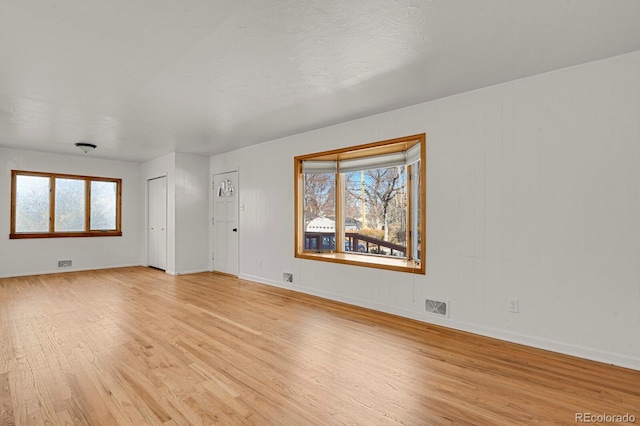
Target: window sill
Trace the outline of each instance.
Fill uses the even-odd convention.
[[[424,266],[413,261],[397,258],[347,253],[322,253],[305,252],[296,254],[297,258],[353,265],[381,269],[420,274],[425,274]]]
[[[91,232],[69,232],[47,233],[11,233],[9,237],[11,239],[23,239],[46,238],[59,238],[82,237],[101,237],[122,236],[122,232],[118,231],[95,231]]]

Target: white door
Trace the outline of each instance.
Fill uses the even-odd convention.
[[[213,270],[218,272],[238,276],[238,172],[232,172],[214,175],[213,194],[213,237],[214,241],[213,245]]]
[[[149,225],[148,242],[148,265],[159,269],[166,270],[166,263],[167,243],[166,239],[167,205],[167,199],[166,176],[154,179],[148,180],[148,221]]]

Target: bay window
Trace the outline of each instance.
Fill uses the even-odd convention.
[[[350,264],[417,273],[425,273],[424,257],[425,167],[425,134],[295,157],[295,255],[300,258]]]

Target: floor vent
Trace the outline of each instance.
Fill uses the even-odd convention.
[[[72,265],[72,260],[59,260],[58,263],[58,268],[64,268],[71,267]]]
[[[428,313],[434,314],[447,317],[449,316],[448,302],[432,300],[430,299],[426,299],[425,304],[425,308]]]

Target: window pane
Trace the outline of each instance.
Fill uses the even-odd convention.
[[[55,232],[80,232],[85,231],[85,181],[77,179],[56,178],[55,191]]]
[[[407,203],[406,166],[395,166],[345,173],[345,222],[344,226],[345,238],[345,251],[391,256],[406,257],[407,231]]]
[[[15,231],[20,233],[23,232],[49,232],[49,200],[50,186],[48,177],[16,175],[16,190]]]
[[[90,230],[112,230],[116,229],[116,215],[117,193],[117,183],[113,182],[95,181],[91,181],[91,207]]]
[[[324,251],[335,250],[335,174],[327,173],[306,173],[304,176],[304,218],[305,240],[305,250],[320,251]]]

